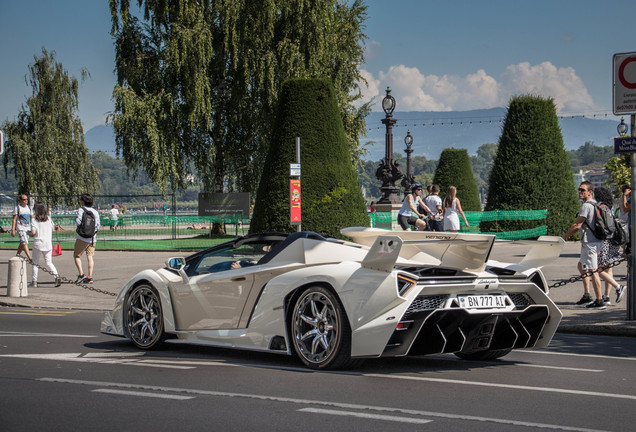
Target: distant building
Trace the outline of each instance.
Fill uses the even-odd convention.
[[[610,175],[608,170],[604,169],[596,169],[594,170],[589,170],[587,171],[579,170],[579,172],[574,174],[575,185],[576,189],[580,183],[586,180],[591,182],[594,188],[600,187],[604,187],[606,181],[611,179]]]
[[[586,172],[585,176],[586,180],[590,181],[594,188],[601,187],[605,186],[605,181],[610,180],[610,176],[608,170],[604,169],[599,169],[595,170],[591,170]]]
[[[579,172],[574,174],[574,184],[575,188],[579,188],[578,187],[585,179],[585,173],[583,170],[579,170]]]

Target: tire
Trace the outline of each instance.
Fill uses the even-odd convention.
[[[492,360],[500,358],[510,353],[513,349],[502,349],[500,350],[489,350],[481,351],[470,353],[464,353],[458,352],[454,354],[460,358],[465,360],[482,361]]]
[[[350,356],[351,346],[351,330],[345,313],[336,295],[326,288],[315,286],[304,289],[293,304],[290,319],[290,333],[294,350],[303,363],[311,369],[334,369],[346,367],[353,363]]]
[[[138,348],[146,350],[151,349],[161,344],[166,338],[163,325],[163,315],[162,308],[158,293],[152,286],[146,284],[142,284],[133,288],[127,296],[124,306],[124,328],[127,335]]]

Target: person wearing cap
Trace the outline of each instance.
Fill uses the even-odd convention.
[[[419,183],[415,183],[412,187],[412,192],[405,197],[403,204],[398,214],[398,222],[402,229],[406,231],[409,230],[409,226],[415,226],[418,231],[423,231],[427,225],[423,219],[425,216],[417,210],[422,208],[427,212],[432,214],[431,210],[426,205],[421,199],[422,189],[422,185]],[[417,217],[413,216],[415,213]]]

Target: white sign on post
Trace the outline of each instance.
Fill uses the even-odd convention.
[[[616,54],[613,57],[613,113],[616,115],[631,114],[636,114],[636,52]]]

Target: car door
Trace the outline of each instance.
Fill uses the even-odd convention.
[[[233,329],[238,327],[241,315],[254,282],[254,273],[258,271],[258,266],[253,265],[264,253],[261,249],[253,245],[243,246],[236,248],[231,247],[214,251],[202,256],[193,269],[188,283],[173,285],[173,301],[175,305],[175,315],[176,325],[179,330]]]

